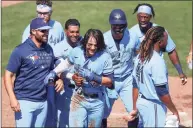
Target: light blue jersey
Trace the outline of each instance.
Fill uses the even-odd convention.
[[[113,73],[112,62],[112,60],[110,56],[107,52],[98,52],[93,56],[90,58],[86,59],[84,55],[84,50],[83,50],[80,45],[79,47],[74,48],[71,52],[68,57],[69,62],[73,64],[74,65],[78,65],[85,68],[90,70],[98,75],[108,75]],[[104,90],[103,91],[104,86],[98,86],[93,88],[93,85],[91,83],[85,82],[84,87],[83,85],[83,90],[87,92],[88,93],[92,93],[103,92]]]
[[[105,120],[109,116],[111,111],[112,111],[112,107],[114,103],[114,102],[120,95],[121,100],[122,100],[127,111],[129,112],[131,111],[133,107],[132,102],[132,87],[133,89],[132,80],[132,76],[131,74],[133,70],[134,65],[133,61],[136,56],[136,52],[139,48],[140,42],[137,36],[135,33],[127,29],[124,31],[124,35],[121,41],[117,43],[114,40],[112,36],[111,30],[104,33],[104,37],[106,46],[107,46],[107,50],[110,54],[112,58],[113,62],[114,76],[114,83],[115,89],[113,90],[108,90],[107,88],[107,94],[109,98],[109,102],[107,99],[106,101],[105,112],[104,116]],[[118,44],[118,48],[117,46]]]
[[[145,36],[145,34],[141,32],[139,25],[140,24],[137,24],[133,26],[130,30],[136,33],[138,37],[140,40],[140,42],[142,42]],[[166,52],[168,52],[168,53],[174,50],[176,46],[174,42],[170,36],[168,33],[168,36],[167,44],[166,48]],[[153,23],[152,26],[160,26],[158,25]],[[169,33],[167,31],[165,32]]]
[[[153,51],[153,53],[152,57],[149,62],[143,63],[139,60],[138,55],[135,61],[133,75],[135,80],[137,84],[136,85],[139,91],[139,97],[137,101],[137,108],[144,127],[164,127],[165,123],[167,109],[166,106],[160,99],[156,92],[156,86],[166,85],[166,86],[168,90],[168,74],[165,62],[163,58],[155,51]]]
[[[100,127],[104,112],[104,102],[105,104],[104,98],[105,100],[104,94],[104,90],[105,86],[90,82],[85,81],[81,87],[76,86],[75,90],[71,99],[70,112],[69,123],[70,127]],[[84,68],[86,68],[95,73],[98,75],[109,75],[113,73],[113,69],[111,56],[106,52],[105,51],[101,51],[94,54],[95,55],[89,58],[85,58],[85,54],[83,49],[80,47],[75,47],[70,53],[68,57],[68,61],[72,64],[76,66],[80,66]],[[89,97],[86,95],[94,95],[97,97],[93,98]]]
[[[121,49],[117,48],[116,44],[112,36],[111,30],[110,30],[105,33],[104,34],[105,43],[107,47],[107,50],[111,55],[113,62],[114,73],[114,77],[121,78],[125,77],[126,76],[131,74],[133,69],[133,60],[136,55],[136,52],[139,48],[140,43],[138,37],[131,31],[126,29],[124,33],[124,36],[122,40],[118,43],[120,48]]]
[[[57,21],[53,20],[49,20],[48,24],[53,28],[49,30],[48,43],[54,50],[55,45],[61,41],[64,40],[65,36],[63,28],[61,24]],[[24,31],[22,37],[22,44],[30,35],[30,25],[28,25]]]
[[[135,64],[135,65],[134,69],[133,74],[137,83],[138,88],[140,93],[142,93],[147,99],[151,99],[160,101],[161,102],[156,92],[155,87],[156,86],[167,85],[168,87],[168,75],[166,65],[164,59],[155,51],[154,50],[153,55],[150,61],[142,64],[138,57],[138,55],[136,59]]]

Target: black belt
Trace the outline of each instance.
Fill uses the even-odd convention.
[[[84,96],[91,98],[98,98],[100,96],[97,94],[91,94],[83,93]]]
[[[73,84],[69,84],[68,87],[71,88],[75,88],[75,85]]]

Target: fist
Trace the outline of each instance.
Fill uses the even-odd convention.
[[[77,86],[82,86],[84,80],[85,79],[77,74],[79,73],[75,73],[72,77],[73,80]]]

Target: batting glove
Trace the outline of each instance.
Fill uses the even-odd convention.
[[[83,77],[88,81],[94,81],[100,84],[101,84],[102,80],[102,76],[100,76],[92,72],[87,69],[83,68],[79,68],[78,74]]]

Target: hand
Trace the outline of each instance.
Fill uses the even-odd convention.
[[[64,90],[64,86],[63,81],[62,79],[58,79],[55,83],[55,88],[56,92],[60,92],[60,91]]]
[[[53,71],[52,71],[45,77],[44,82],[44,84],[48,85],[46,84],[48,84],[50,79],[51,79],[55,80],[56,76],[56,73]]]
[[[187,63],[190,63],[192,60],[192,53],[188,53],[190,54],[186,57]]]
[[[179,75],[182,82],[182,85],[185,85],[187,82],[187,78],[185,74],[181,74]]]
[[[12,109],[14,112],[18,112],[22,110],[20,110],[20,105],[17,99],[15,98],[11,99],[10,100],[10,105]]]
[[[173,113],[177,118],[180,124],[180,117],[178,112],[174,113]]]
[[[124,120],[128,121],[132,121],[136,118],[138,117],[138,110],[132,110],[128,115],[124,116],[123,117]]]
[[[94,75],[96,75],[87,69],[83,68],[79,68],[78,72],[80,76],[84,77],[87,81],[92,81],[94,79]]]
[[[84,78],[79,76],[78,73],[75,73],[72,77],[72,78],[76,85],[80,87],[81,86],[82,86],[84,79]]]

